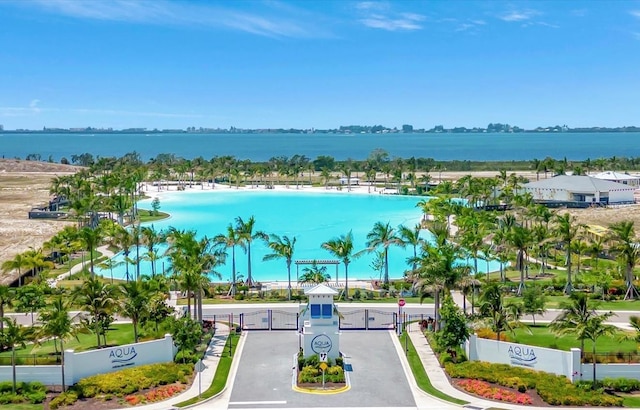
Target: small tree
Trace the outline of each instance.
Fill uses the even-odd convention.
[[[15,319],[3,318],[1,320],[6,324],[5,329],[1,335],[2,337],[3,344],[11,348],[12,383],[12,392],[16,393],[16,356],[15,349],[17,345],[25,349],[26,342],[31,339],[32,332],[32,328],[23,327],[17,323]]]
[[[156,197],[152,200],[151,204],[152,210],[153,215],[158,215],[160,207],[160,201],[158,197]]]
[[[610,317],[616,315],[612,312],[605,313],[588,318],[584,326],[584,337],[587,339],[592,341],[592,347],[593,379],[592,388],[596,388],[596,345],[597,339],[603,336],[613,336],[619,331],[614,325],[604,324]]]
[[[545,307],[547,300],[547,298],[540,286],[532,286],[524,289],[522,297],[523,299],[523,313],[531,315],[533,320],[533,325],[535,325],[535,315],[543,315],[546,310]]]
[[[467,326],[467,322],[466,317],[462,311],[454,302],[451,296],[447,295],[444,300],[440,310],[441,320],[441,328],[436,336],[438,345],[448,350],[456,349],[469,338],[469,329]]]
[[[180,319],[174,320],[171,327],[174,341],[179,351],[194,351],[201,339],[203,334],[202,328],[198,322],[189,317],[185,317]]]

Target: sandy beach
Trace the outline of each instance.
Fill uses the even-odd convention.
[[[50,199],[49,186],[51,179],[56,176],[75,172],[78,167],[51,163],[0,159],[0,263],[10,259],[32,247],[39,248],[68,222],[60,221],[34,220],[28,219],[28,212],[32,206],[45,203]],[[635,221],[640,233],[640,205],[621,206],[621,207],[578,209],[568,211],[575,215],[580,223],[595,224],[606,226],[617,221],[628,220]],[[334,187],[328,190],[322,187],[301,186],[297,188],[294,183],[287,186],[275,186],[275,190],[314,192],[323,193],[368,194],[377,195],[381,194],[380,189],[375,190],[371,187],[371,194],[366,184],[352,187],[350,192],[345,185],[340,191]],[[145,187],[149,196],[161,196],[168,192],[175,194],[177,190],[175,186],[159,190],[150,184]],[[441,172],[442,180],[456,180],[469,172]],[[484,171],[471,173],[478,177],[487,177],[496,176],[498,172]],[[215,189],[221,192],[237,189],[226,185],[216,184]],[[198,183],[186,190],[194,194],[203,190]],[[535,180],[535,172],[519,172],[516,174]],[[242,190],[263,190],[262,186],[257,188],[254,186],[238,188]],[[432,180],[437,181],[440,177],[439,173],[432,173]],[[211,187],[206,184],[204,190],[211,191]],[[382,193],[393,193],[395,190],[389,190]]]

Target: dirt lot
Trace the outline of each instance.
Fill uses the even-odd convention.
[[[75,172],[76,167],[56,164],[0,159],[0,263],[13,258],[17,254],[25,251],[32,247],[39,247],[64,226],[65,222],[28,219],[28,212],[33,205],[46,203],[50,200],[49,187],[51,177]]]

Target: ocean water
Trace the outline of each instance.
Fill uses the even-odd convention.
[[[450,134],[186,134],[182,133],[142,134],[5,134],[0,133],[0,155],[9,158],[19,157],[23,159],[30,154],[39,154],[44,161],[51,157],[56,163],[63,157],[70,159],[73,154],[91,153],[95,156],[120,156],[133,151],[138,152],[145,161],[162,153],[171,153],[179,157],[190,159],[201,156],[208,160],[212,157],[230,155],[242,160],[265,161],[272,157],[281,156],[305,155],[311,159],[321,155],[331,156],[339,160],[354,159],[365,160],[374,149],[384,149],[392,157],[408,158],[413,157],[433,158],[437,160],[526,160],[550,157],[557,159],[581,160],[605,157],[640,157],[640,133],[586,133]]]
[[[321,248],[321,244],[333,238],[352,231],[354,238],[354,252],[366,249],[366,236],[376,222],[390,223],[394,228],[401,224],[412,227],[421,220],[422,212],[416,205],[420,198],[390,195],[372,195],[314,192],[292,188],[288,191],[275,191],[259,189],[240,190],[228,189],[221,191],[212,190],[162,193],[160,210],[170,213],[172,218],[154,223],[154,228],[159,230],[171,227],[187,230],[196,230],[199,236],[213,237],[226,231],[226,227],[239,216],[246,220],[253,215],[256,221],[254,230],[281,236],[296,237],[294,260],[309,259],[335,259],[329,252]],[[286,260],[263,261],[263,256],[271,252],[263,241],[253,241],[252,246],[252,276],[257,281],[287,280]],[[363,280],[380,279],[381,272],[375,270],[371,267],[375,254],[366,253],[349,263],[349,278]],[[405,260],[413,254],[413,248],[390,247],[389,252],[389,273],[391,278],[402,278],[404,273],[409,267]],[[236,273],[247,277],[247,258],[243,250],[236,247]],[[226,264],[216,269],[224,282],[231,281],[231,249]],[[142,261],[140,267],[141,274],[151,274],[150,262]],[[113,272],[115,278],[125,278],[125,266],[121,266]],[[327,271],[335,281],[336,277],[335,266],[329,264]],[[344,265],[340,264],[338,270],[339,279],[344,281]],[[486,271],[486,261],[479,261],[479,270]],[[296,279],[296,265],[292,263],[292,280]],[[149,200],[141,201],[140,206],[149,208]],[[163,262],[157,262],[158,272],[162,272]],[[99,273],[106,277],[110,277],[110,272],[106,270]],[[497,271],[498,265],[493,263],[489,269]],[[129,266],[130,275],[135,272],[135,267]],[[164,269],[168,269],[169,263],[164,261]],[[117,259],[121,261],[124,256],[118,255]],[[128,257],[135,257],[134,250]],[[301,265],[299,273],[304,273]]]

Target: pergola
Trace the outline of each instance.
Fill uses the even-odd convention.
[[[296,267],[296,282],[299,282],[299,266],[302,265],[336,265],[336,278],[338,277],[340,261],[338,260],[316,259],[303,259],[295,261]]]

